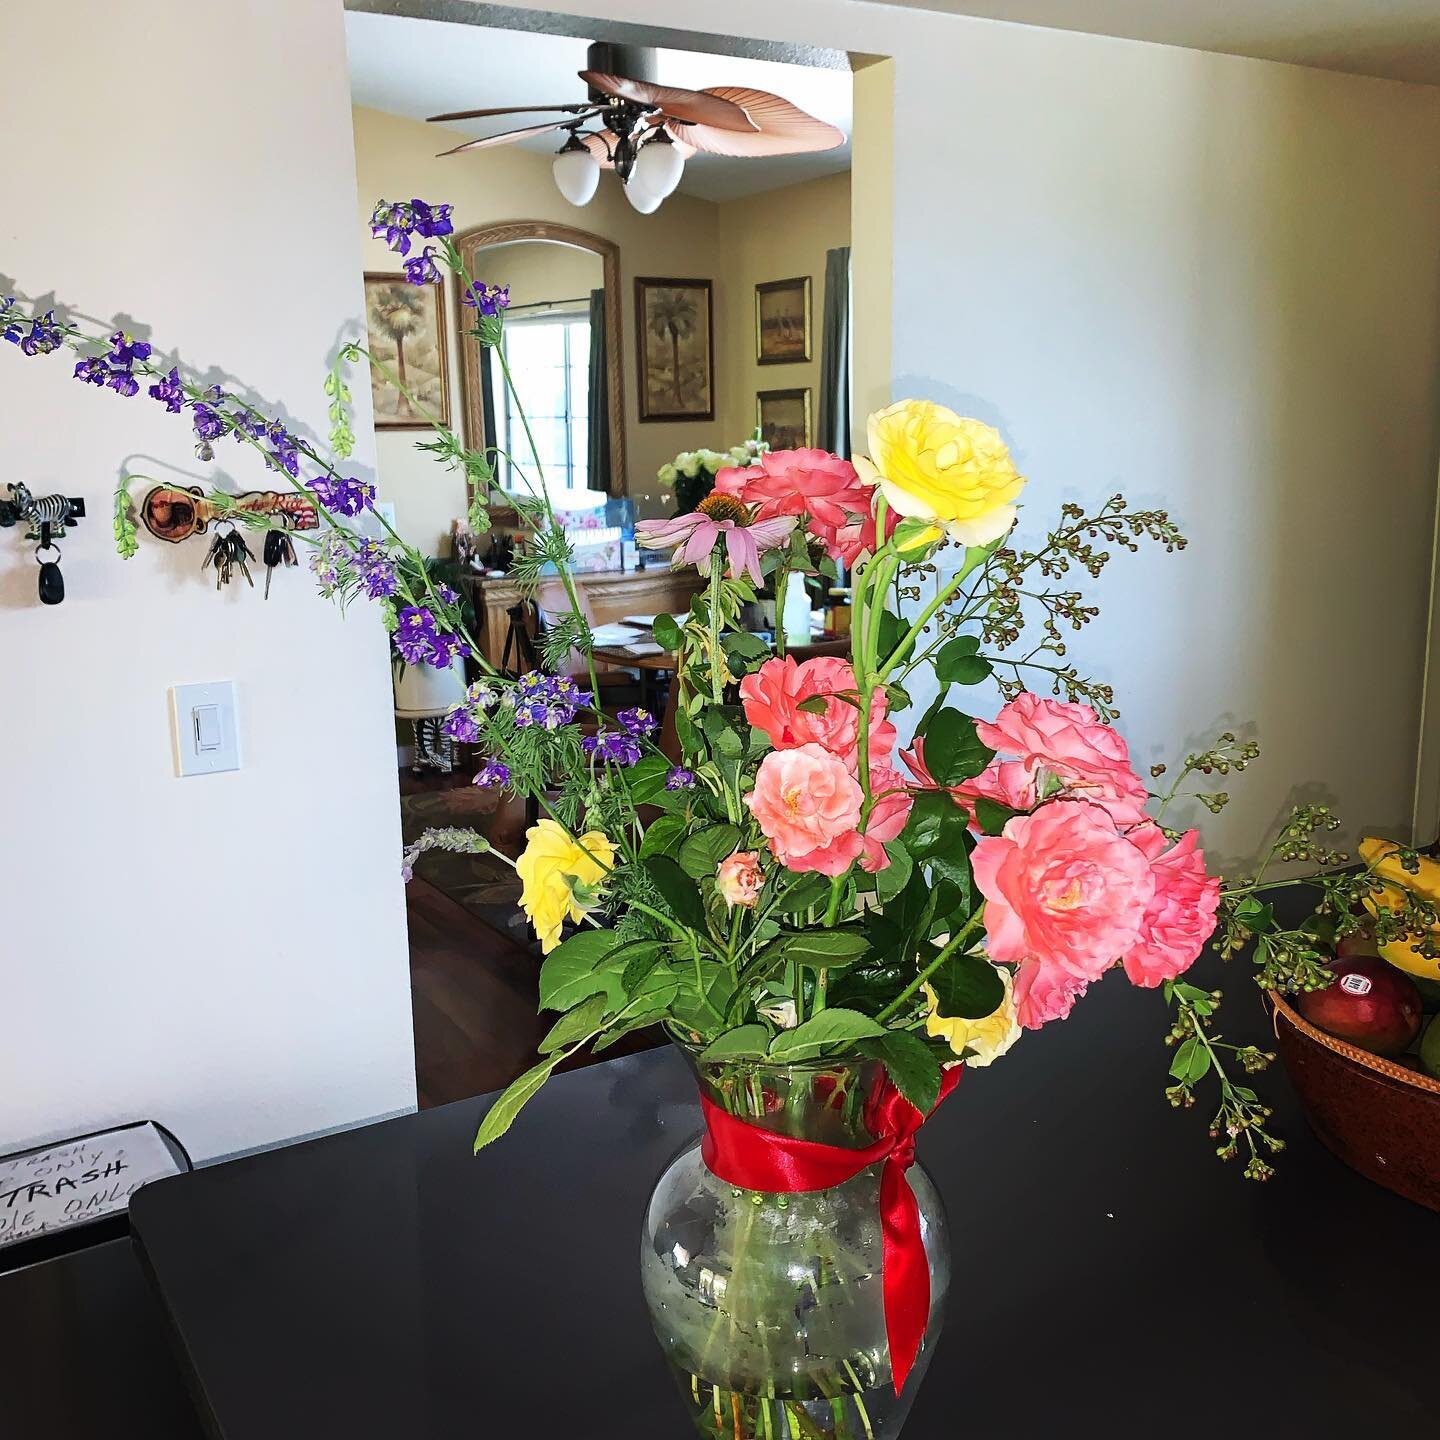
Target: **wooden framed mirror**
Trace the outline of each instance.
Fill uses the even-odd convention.
[[[603,490],[615,496],[627,494],[625,445],[619,250],[614,241],[556,222],[520,220],[473,228],[455,236],[455,242],[473,281],[511,285],[511,305],[506,317],[507,355],[534,426],[547,481],[557,489],[571,487]],[[467,443],[509,449],[524,470],[527,447],[519,437],[510,445],[511,414],[493,366],[493,360],[467,331],[474,326],[474,313],[460,304],[458,292],[455,303],[460,341],[462,405]],[[506,462],[499,460],[496,477],[503,486],[507,478]],[[533,404],[526,387],[553,402]],[[564,370],[564,384],[553,384],[556,366]],[[605,418],[602,426],[591,425],[592,410]]]

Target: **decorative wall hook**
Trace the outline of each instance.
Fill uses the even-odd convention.
[[[65,597],[64,581],[59,566],[61,552],[55,541],[56,536],[85,516],[85,501],[79,497],[68,497],[58,493],[35,498],[23,483],[8,484],[10,499],[0,502],[0,526],[10,528],[23,519],[29,527],[24,539],[37,541],[35,555],[40,567],[37,592],[42,603],[52,605],[61,603]],[[54,551],[54,559],[41,559],[42,553]]]
[[[140,506],[140,517],[147,531],[157,538],[172,543],[178,543],[194,535],[205,533],[210,522],[222,520],[227,510],[238,510],[253,514],[284,516],[292,529],[304,530],[317,529],[320,522],[314,503],[304,495],[271,491],[253,491],[226,497],[219,503],[200,486],[180,487],[161,484],[146,495]]]

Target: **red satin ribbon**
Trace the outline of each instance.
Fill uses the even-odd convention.
[[[719,1178],[739,1188],[772,1194],[826,1190],[844,1182],[883,1160],[880,1195],[884,1307],[894,1383],[898,1395],[917,1356],[929,1317],[930,1289],[928,1266],[920,1231],[919,1207],[905,1173],[915,1161],[915,1136],[927,1117],[902,1097],[884,1075],[866,1104],[865,1121],[875,1142],[859,1150],[780,1135],[724,1111],[700,1094],[705,1128],[701,1149],[704,1165]],[[944,1071],[936,1109],[958,1082],[962,1067],[956,1066]]]

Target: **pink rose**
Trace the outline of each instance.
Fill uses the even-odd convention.
[[[856,694],[856,684],[852,665],[840,657],[820,657],[798,664],[792,657],[768,659],[757,672],[742,678],[739,689],[746,719],[752,726],[763,731],[777,751],[814,743],[845,759],[854,768],[857,763],[859,716],[857,705],[834,697],[842,693]],[[870,764],[882,764],[888,759],[897,730],[886,718],[887,701],[882,689],[872,694],[869,739]],[[815,714],[800,708],[803,702],[818,697],[826,699],[823,713]]]
[[[1165,837],[1158,826],[1148,825],[1132,832],[1128,838],[1151,858],[1155,890],[1144,914],[1138,943],[1123,957],[1126,975],[1135,986],[1152,988],[1183,973],[1198,957],[1215,927],[1221,881],[1206,874],[1204,855],[1197,847],[1198,831],[1188,831],[1165,853]]]
[[[873,510],[861,515],[852,516],[848,523],[833,532],[811,523],[810,528],[824,543],[830,556],[851,569],[862,555],[874,553],[876,549],[877,531]],[[892,536],[901,518],[895,510],[887,510],[886,527],[886,541]]]
[[[797,748],[773,751],[765,756],[758,769],[754,790],[744,797],[776,857],[790,870],[800,872],[816,871],[833,877],[843,873],[863,850],[858,828],[864,792],[844,761],[817,743],[804,743]]]
[[[1000,963],[1034,962],[1080,981],[1092,981],[1135,946],[1155,885],[1150,856],[1122,833],[1102,808],[1079,801],[1056,801],[1008,822],[1000,836],[980,838],[971,859],[975,882],[987,901],[984,916],[990,959]]]
[[[1012,989],[1017,1021],[1022,1028],[1035,1030],[1052,1020],[1067,1018],[1076,1000],[1086,994],[1086,983],[1052,966],[1047,966],[1037,960],[1027,960],[1018,967],[1013,976]]]
[[[757,465],[723,469],[716,475],[715,491],[732,496],[755,508],[757,521],[786,516],[808,516],[810,531],[820,538],[834,559],[843,559],[838,537],[842,530],[869,515],[873,496],[850,462],[821,449],[808,448],[765,453]]]
[[[755,908],[764,882],[757,852],[736,851],[719,863],[716,874],[717,889],[729,907]]]
[[[888,766],[872,765],[869,776],[872,805],[862,840],[863,850],[860,866],[871,874],[889,867],[891,861],[884,848],[885,842],[897,839],[903,830],[913,804],[913,799],[901,774]]]
[[[1023,692],[1002,708],[993,723],[977,722],[976,732],[982,742],[997,753],[1016,757],[1041,799],[1048,789],[1046,778],[1058,780],[1066,795],[1093,802],[1106,810],[1120,827],[1142,823],[1148,791],[1131,766],[1125,741],[1114,729],[1100,723],[1094,710],[1087,706],[1057,701]]]

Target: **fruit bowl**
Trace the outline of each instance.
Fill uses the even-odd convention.
[[[1309,1121],[1319,1138],[1337,1157],[1369,1179],[1421,1205],[1440,1212],[1440,1081],[1392,1060],[1369,1053],[1308,1023],[1280,993],[1267,992],[1280,1056]]]

